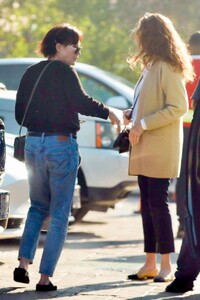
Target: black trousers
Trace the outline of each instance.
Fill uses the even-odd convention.
[[[189,127],[185,127],[184,130],[184,138],[182,154],[182,158],[180,175],[178,179],[177,178],[176,189],[176,197],[177,213],[180,229],[183,230],[185,226],[184,227],[185,222],[186,210],[186,164],[187,154],[187,150],[189,135],[190,128]]]
[[[141,196],[141,212],[143,225],[144,239],[144,252],[151,253],[157,253],[164,254],[174,252],[174,240],[173,235],[171,218],[169,209],[168,204],[168,190],[170,182],[170,179],[166,178],[158,179],[160,178],[152,178],[140,175],[139,174],[138,180]]]
[[[186,233],[183,240],[180,252],[178,257],[177,264],[177,270],[175,274],[176,278],[185,279],[189,280],[194,281],[200,272],[200,208],[199,204],[200,196],[200,100],[199,100],[195,109],[193,118],[192,123],[190,128],[188,148],[187,158],[186,179],[186,183],[187,191],[186,198],[187,202],[186,203],[187,213],[185,227],[186,225]]]
[[[177,264],[177,270],[175,273],[175,277],[181,279],[189,280],[192,281],[196,280],[197,276],[199,275],[200,269],[200,257],[196,257],[195,259],[191,253],[191,251],[189,243],[190,243],[188,239],[187,232],[186,233],[183,239],[180,252],[178,257]]]

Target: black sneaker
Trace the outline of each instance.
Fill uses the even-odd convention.
[[[49,291],[53,291],[57,290],[57,286],[54,286],[51,282],[47,285],[43,285],[37,284],[36,287],[36,291],[45,292]]]
[[[194,286],[193,282],[192,280],[180,279],[176,278],[172,283],[167,286],[165,291],[167,292],[176,293],[184,293],[188,291],[192,291]]]
[[[15,268],[14,272],[13,273],[13,277],[14,281],[28,284],[30,280],[29,281],[29,276],[28,271],[24,270],[26,269],[20,268]]]

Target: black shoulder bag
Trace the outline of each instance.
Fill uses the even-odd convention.
[[[14,144],[14,158],[16,158],[18,160],[23,162],[25,160],[24,155],[24,151],[25,145],[26,135],[21,135],[21,132],[26,115],[35,91],[38,84],[43,74],[46,69],[53,61],[52,61],[46,65],[40,74],[34,86],[32,91],[28,102],[27,105],[22,121],[20,127],[19,132],[19,136],[15,137]]]
[[[128,152],[130,147],[129,137],[130,129],[125,126],[123,130],[119,133],[115,140],[113,144],[113,148],[119,149],[119,153],[121,153]],[[130,119],[131,119],[132,113],[136,105],[139,95],[140,94],[138,94],[133,106],[134,107],[131,107]]]

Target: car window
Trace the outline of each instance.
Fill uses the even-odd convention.
[[[82,72],[78,71],[80,79],[84,88],[89,95],[98,100],[102,102],[106,105],[120,109],[125,109],[130,107],[130,103],[127,98],[115,91],[115,88],[112,88],[112,82],[110,85],[102,82],[92,77],[92,75],[86,75]],[[0,64],[0,81],[5,85],[8,90],[18,90],[19,84],[22,77],[26,70],[34,62],[27,62],[11,63]],[[116,76],[109,73],[105,73],[111,77]],[[98,72],[104,73],[104,71],[100,70]]]
[[[4,84],[8,90],[17,90],[19,86],[20,81],[26,69],[29,65],[19,64],[12,64],[6,65],[6,64],[4,65],[0,65],[0,82]]]
[[[82,74],[79,74],[80,79],[83,86],[85,90],[89,95],[98,100],[99,100],[105,104],[106,104],[107,100],[112,97],[119,96],[119,94],[118,94],[107,86],[98,81],[97,81],[92,78]]]

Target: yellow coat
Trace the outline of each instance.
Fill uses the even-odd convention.
[[[160,61],[153,64],[148,72],[141,89],[138,101],[137,115],[136,122],[139,121],[143,118],[148,129],[143,132],[143,133],[138,144],[133,146],[134,147],[130,150],[129,163],[129,175],[142,175],[157,178],[175,178],[179,176],[181,163],[183,136],[183,115],[187,112],[188,104],[187,94],[182,76],[179,72],[174,71],[173,67],[167,63],[162,61]]]

